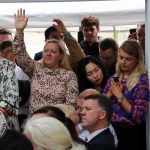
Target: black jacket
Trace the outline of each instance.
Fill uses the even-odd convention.
[[[112,134],[109,129],[108,127],[107,129],[106,129],[97,135],[92,139],[88,142],[88,145],[89,149],[87,150],[115,150],[116,148],[114,142],[114,138]]]

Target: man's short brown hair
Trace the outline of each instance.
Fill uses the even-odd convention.
[[[5,28],[0,28],[0,34],[7,34],[11,35],[11,31]]]
[[[97,17],[93,16],[85,16],[81,21],[81,26],[83,30],[83,27],[90,27],[94,25],[98,28],[99,28],[99,19]]]

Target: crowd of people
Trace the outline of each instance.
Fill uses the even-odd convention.
[[[119,46],[115,40],[111,38],[102,38],[97,35],[100,31],[98,18],[94,16],[85,16],[81,21],[81,29],[84,39],[79,43],[66,28],[62,20],[55,18],[53,21],[57,23],[49,27],[45,31],[45,43],[42,51],[36,53],[34,59],[30,57],[26,49],[26,45],[24,39],[24,30],[29,22],[24,9],[19,9],[14,16],[15,32],[14,38],[7,29],[0,29],[0,122],[0,149],[3,150],[92,150],[128,150],[126,149],[146,150],[146,114],[148,110],[149,96],[149,81],[144,59],[145,51],[145,25],[139,25],[136,31],[136,35],[129,35],[128,39]]]

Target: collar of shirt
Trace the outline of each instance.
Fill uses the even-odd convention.
[[[96,136],[103,131],[109,127],[104,128],[96,131],[95,131],[87,136],[87,142],[88,142]]]

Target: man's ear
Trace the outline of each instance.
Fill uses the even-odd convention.
[[[99,119],[101,120],[105,118],[106,116],[106,111],[100,111],[99,114]]]
[[[4,52],[2,51],[0,51],[0,56],[4,58],[5,58]]]

